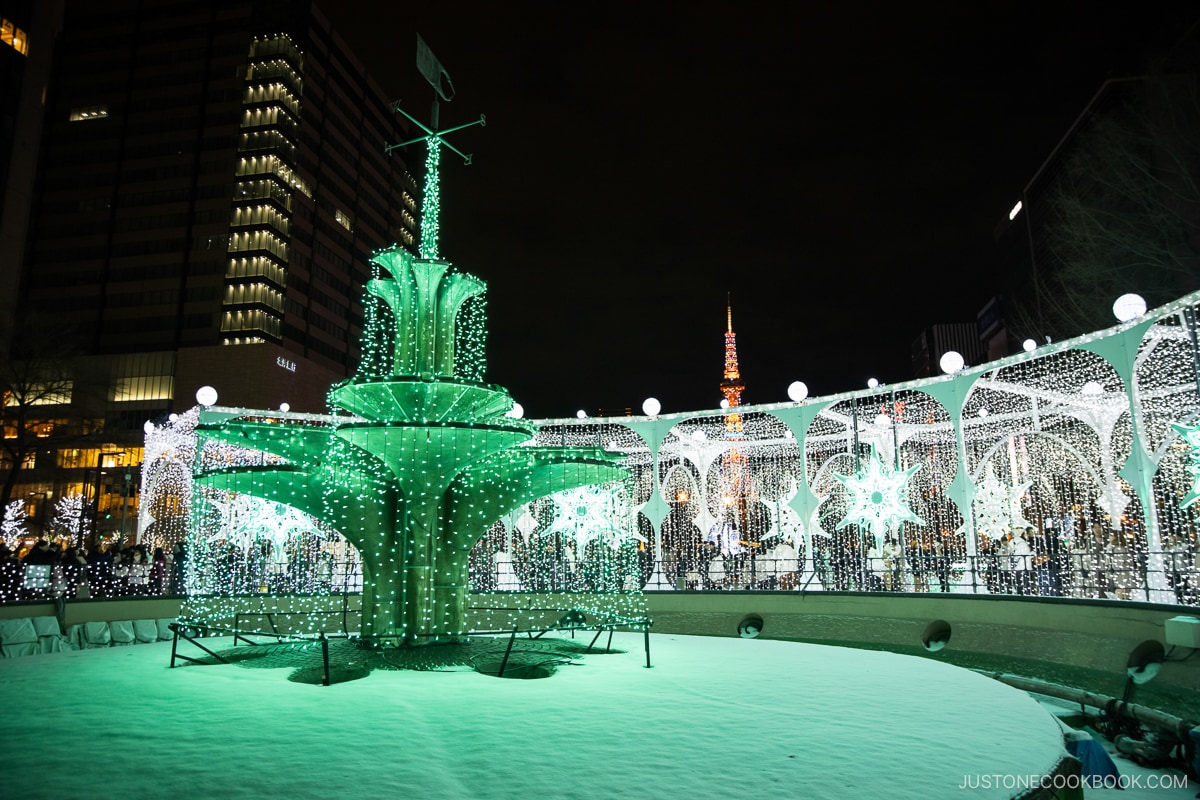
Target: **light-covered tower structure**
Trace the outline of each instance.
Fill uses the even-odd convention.
[[[736,338],[732,325],[732,317],[731,302],[727,295],[727,328],[725,335],[724,377],[720,385],[720,389],[725,401],[725,405],[730,411],[725,418],[727,434],[740,436],[742,432],[742,422],[741,415],[732,411],[741,404],[741,397],[744,387],[739,371]]]

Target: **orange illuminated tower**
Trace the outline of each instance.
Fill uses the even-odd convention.
[[[736,335],[732,327],[732,318],[731,303],[727,297],[727,329],[725,335],[725,350],[724,379],[721,383],[720,388],[726,402],[727,409],[732,410],[741,405],[741,394],[745,387],[740,378],[736,342]],[[728,413],[725,418],[727,436],[740,437],[743,429],[741,415],[736,413]]]

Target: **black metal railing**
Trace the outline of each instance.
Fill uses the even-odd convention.
[[[1109,552],[1101,553],[1066,553],[1053,556],[987,554],[965,557],[921,554],[889,558],[880,556],[832,557],[818,553],[811,559],[777,559],[751,553],[726,557],[703,551],[690,558],[642,559],[614,568],[597,569],[587,563],[560,561],[526,563],[519,560],[484,570],[471,570],[471,591],[553,592],[585,592],[630,590],[714,592],[719,591],[937,593],[1142,601],[1200,607],[1200,568],[1193,557],[1171,552]],[[59,569],[8,561],[0,573],[0,603],[70,599],[161,596],[170,593],[169,581],[145,583],[92,568],[66,573]],[[359,561],[325,562],[318,571],[300,570],[289,564],[248,565],[208,578],[204,593],[235,594],[350,595],[362,592],[363,576]]]

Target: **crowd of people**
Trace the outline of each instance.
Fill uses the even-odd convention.
[[[1164,533],[1160,552],[1150,553],[1138,534],[1096,522],[1068,533],[1049,523],[1040,529],[1031,526],[993,536],[979,534],[976,555],[968,556],[963,535],[914,529],[880,538],[848,528],[831,536],[812,536],[811,562],[806,558],[805,545],[777,542],[771,547],[742,538],[735,524],[724,521],[688,548],[666,541],[658,564],[652,547],[639,547],[632,561],[619,570],[610,564],[617,554],[602,559],[591,551],[581,564],[551,548],[522,547],[513,559],[472,563],[472,589],[597,590],[636,585],[639,570],[643,585],[655,590],[654,580],[678,589],[710,590],[747,589],[768,590],[817,589],[843,591],[982,592],[1023,596],[1150,600],[1152,586],[1171,592],[1179,605],[1200,605],[1200,547],[1195,534],[1173,530]],[[91,548],[43,538],[14,549],[0,542],[0,601],[103,598],[184,594],[184,545],[167,548],[105,541]],[[287,569],[241,570],[238,565],[262,560],[223,557],[206,566],[216,574],[230,573],[220,587],[223,591],[276,592],[356,590],[327,557],[287,564]],[[608,582],[587,572],[590,565],[609,577]]]
[[[980,533],[976,555],[968,556],[964,535],[948,532],[940,534],[917,528],[881,537],[847,528],[830,536],[813,536],[811,564],[807,563],[803,543],[793,547],[765,547],[740,537],[735,524],[719,522],[704,540],[664,547],[661,580],[673,588],[702,590],[807,588],[841,591],[972,592],[1026,596],[1134,600],[1148,600],[1150,587],[1164,587],[1180,605],[1200,605],[1200,547],[1194,534],[1177,531],[1164,532],[1160,552],[1151,555],[1142,536],[1124,529],[1112,529],[1099,522],[1067,532],[1051,522],[1040,529],[1030,526],[990,536]]]
[[[90,548],[56,540],[42,538],[14,549],[0,542],[0,601],[39,600],[66,598],[84,599],[135,596],[174,595],[183,593],[184,546],[179,542],[169,549],[141,544],[101,543]]]

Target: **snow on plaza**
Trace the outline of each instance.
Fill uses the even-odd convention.
[[[277,625],[245,616],[268,597],[290,604],[285,639],[260,660],[169,669],[171,642],[57,653],[0,662],[6,753],[84,753],[83,765],[31,770],[27,754],[2,768],[5,797],[180,797],[202,791],[232,796],[595,797],[1015,797],[1065,764],[1067,730],[1031,695],[969,670],[896,653],[792,642],[650,634],[654,668],[645,669],[641,633],[616,633],[620,654],[552,654],[548,680],[506,680],[460,663],[431,671],[380,668],[403,651],[433,653],[485,631],[539,630],[533,604],[550,604],[550,627],[571,628],[569,614],[581,614],[590,632],[650,626],[645,593],[762,592],[803,601],[806,591],[895,592],[898,604],[936,590],[943,576],[904,565],[891,582],[842,558],[847,536],[870,552],[898,540],[919,547],[930,529],[940,536],[947,593],[1121,600],[1193,608],[1168,547],[1194,519],[1200,438],[1186,318],[1198,299],[1192,296],[1103,332],[936,379],[826,399],[795,392],[791,403],[665,415],[649,400],[640,418],[525,421],[504,389],[479,382],[479,364],[461,364],[437,343],[456,340],[454,325],[428,319],[481,289],[472,277],[393,249],[377,255],[370,292],[396,305],[373,307],[360,373],[330,390],[330,415],[221,407],[209,392],[198,407],[148,427],[139,536],[157,542],[185,541],[187,595],[179,616],[189,634]],[[1000,581],[983,550],[1034,519],[1064,533],[1065,556],[1055,583]],[[291,644],[311,658],[316,636],[329,631],[328,603],[356,597],[349,628],[377,667],[368,671],[344,648],[334,669],[353,674],[326,687],[289,679],[296,667],[272,660]],[[1122,576],[1114,585],[1090,584],[1089,524],[1112,538],[1105,571]],[[385,336],[409,330],[433,331],[424,346]],[[218,651],[228,639],[197,639]]]
[[[56,600],[49,631],[1,647],[0,678],[4,797],[85,797],[768,798],[1082,797],[1052,781],[1078,777],[1077,746],[1108,742],[1073,729],[1065,708],[977,671],[899,652],[764,638],[822,638],[788,634],[813,593],[869,598],[880,617],[841,612],[836,625],[895,623],[879,609],[955,595],[989,601],[995,617],[1044,599],[1043,609],[1103,610],[1114,628],[1137,611],[1195,611],[1199,581],[1192,549],[1200,497],[1200,428],[1194,294],[1151,312],[1129,295],[1117,302],[1117,326],[980,365],[944,358],[945,376],[816,398],[797,380],[784,403],[744,407],[731,310],[727,310],[723,408],[674,413],[647,397],[637,417],[529,421],[505,388],[486,383],[484,282],[438,257],[437,219],[440,134],[429,130],[420,255],[396,245],[373,253],[363,302],[362,357],[353,376],[329,387],[327,414],[220,406],[217,388],[201,387],[194,408],[147,422],[136,539],[175,552],[169,584],[183,595],[171,642],[153,620],[119,617],[64,624],[79,599],[97,616],[127,600],[97,572],[86,595],[71,594],[46,564],[39,600]],[[1147,783],[1122,787],[1125,798],[1192,796],[1179,769],[1155,772],[1122,761],[1122,774]],[[789,607],[768,625],[747,605],[724,636],[701,636],[705,614],[729,596]],[[1181,662],[1153,639],[1120,674],[1128,701],[1139,682]],[[693,604],[673,621],[698,621],[696,631],[655,633],[647,595]],[[948,646],[952,624],[932,617],[921,642],[930,653]],[[81,496],[60,517],[71,541],[86,539]],[[956,620],[955,647],[971,641],[990,620]],[[1086,639],[1070,620],[1040,631],[1045,638]],[[120,647],[147,621],[153,642]],[[1165,757],[1181,761],[1184,743],[1172,741]]]
[[[914,657],[783,642],[654,635],[652,670],[644,667],[641,636],[620,633],[614,642],[624,653],[586,655],[545,680],[505,680],[468,671],[375,671],[367,678],[325,687],[288,681],[289,668],[192,665],[168,670],[170,642],[7,661],[0,671],[0,693],[5,711],[3,784],[5,797],[226,797],[599,798],[819,798],[864,797],[919,798],[959,796],[964,776],[985,773],[1046,775],[1065,754],[1059,725],[1028,695],[974,673]],[[1012,792],[999,788],[970,796],[1008,798]]]

